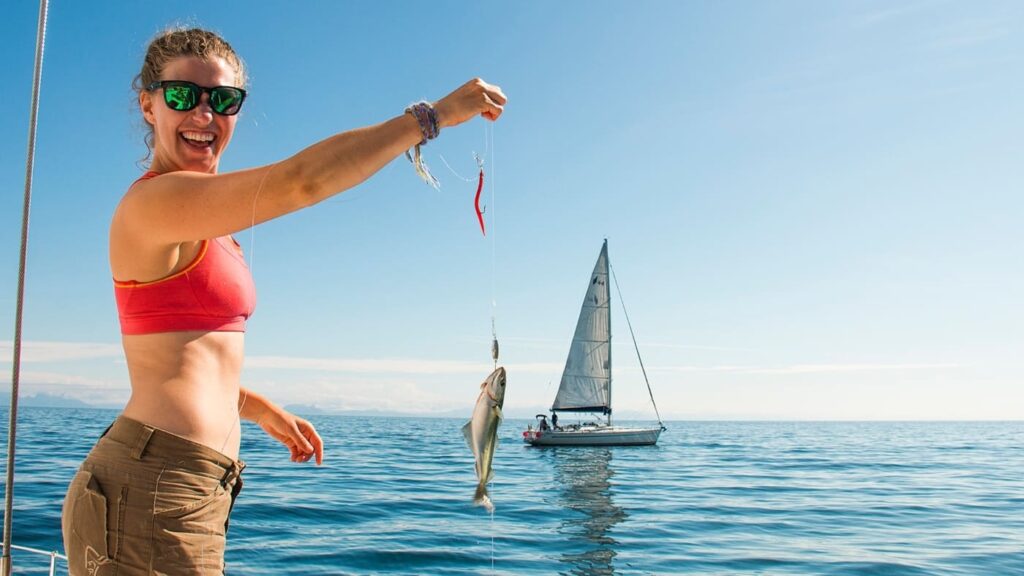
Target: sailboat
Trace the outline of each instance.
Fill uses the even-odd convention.
[[[611,387],[612,383],[610,291],[611,279],[607,240],[605,240],[590,278],[558,390],[551,409],[556,426],[548,425],[545,415],[538,415],[539,425],[535,430],[531,424],[523,434],[523,441],[534,446],[599,446],[654,445],[665,428],[659,414],[657,427],[639,428],[613,426],[611,421],[612,409]],[[556,419],[558,412],[577,412],[601,414],[606,417],[606,421],[559,426]],[[641,358],[640,363],[646,382],[647,378]],[[634,346],[639,357],[639,350],[633,337]]]

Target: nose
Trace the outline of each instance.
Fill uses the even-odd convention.
[[[204,92],[200,97],[199,104],[191,111],[196,119],[206,124],[213,122],[213,111],[209,101],[210,99],[210,94]]]

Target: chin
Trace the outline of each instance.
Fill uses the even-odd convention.
[[[181,159],[179,163],[183,170],[198,172],[213,173],[215,172],[219,163],[219,155],[215,155],[201,158],[196,158],[193,154],[191,158],[187,156]]]

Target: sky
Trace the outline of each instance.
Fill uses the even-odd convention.
[[[120,197],[141,171],[143,132],[131,85],[151,36],[172,23],[197,24],[221,32],[250,66],[250,94],[220,168],[223,172],[275,162],[335,133],[390,119],[417,99],[437,100],[474,76],[501,86],[510,100],[501,120],[491,126],[481,118],[445,131],[423,151],[442,188],[428,188],[401,157],[364,184],[309,209],[238,234],[257,282],[258,306],[248,325],[243,384],[282,404],[428,415],[467,415],[489,370],[492,315],[509,377],[505,414],[526,417],[551,407],[591,270],[604,238],[660,413],[664,419],[933,420],[1024,419],[1024,266],[1024,170],[1024,5],[1018,2],[888,1],[433,2],[428,12],[409,2],[54,2],[50,5],[39,118],[28,256],[21,375],[21,397],[50,393],[106,406],[124,404],[129,392],[105,247],[110,216]],[[15,1],[0,23],[0,51],[6,60],[0,135],[0,369],[10,375],[29,112],[38,4]],[[613,302],[614,412],[623,418],[655,418],[621,307]],[[475,152],[486,157],[488,237],[481,236],[473,209]]]

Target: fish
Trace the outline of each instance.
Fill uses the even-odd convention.
[[[462,428],[462,432],[475,459],[475,472],[479,482],[474,495],[474,504],[485,507],[488,511],[493,512],[494,507],[487,490],[487,485],[493,478],[492,460],[498,443],[498,428],[503,419],[502,409],[506,385],[506,371],[504,367],[497,367],[484,381],[480,386],[480,392],[471,418]]]

